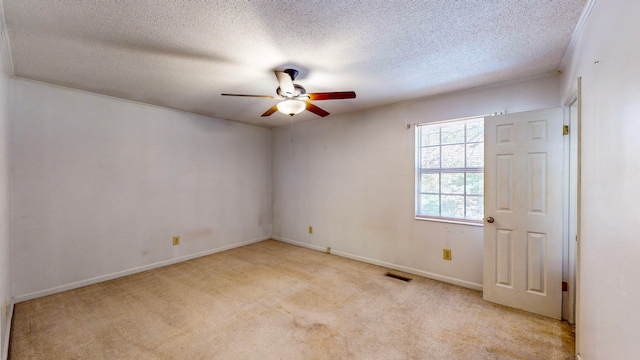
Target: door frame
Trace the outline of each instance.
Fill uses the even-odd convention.
[[[565,108],[565,125],[570,126],[570,134],[565,139],[565,192],[564,199],[567,205],[565,211],[565,249],[567,253],[565,261],[567,265],[569,289],[567,296],[563,296],[563,318],[575,326],[576,344],[576,354],[580,349],[580,336],[577,325],[580,321],[580,239],[581,217],[581,128],[582,106],[582,78],[579,77],[565,98],[563,104]],[[571,116],[571,108],[575,104],[576,116],[572,121]],[[575,218],[575,228],[572,230],[571,221],[572,217]],[[575,202],[570,198],[571,193],[575,194]],[[572,170],[575,175],[571,178]],[[573,147],[571,141],[576,142]],[[565,307],[564,300],[568,301]]]

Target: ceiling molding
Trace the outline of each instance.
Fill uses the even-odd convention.
[[[591,13],[592,9],[596,2],[596,0],[587,0],[587,3],[577,23],[571,38],[570,42],[560,63],[559,69],[562,70],[566,69],[573,53],[574,53],[576,44],[583,31],[585,24]]]

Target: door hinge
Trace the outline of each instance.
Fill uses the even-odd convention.
[[[567,292],[568,290],[568,283],[566,282],[562,282],[562,290],[563,292]]]
[[[563,128],[563,135],[569,135],[569,127],[568,125],[564,125]]]

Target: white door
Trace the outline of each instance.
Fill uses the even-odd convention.
[[[489,301],[558,319],[561,318],[562,303],[563,199],[562,195],[563,181],[562,177],[563,163],[563,108],[540,110],[485,118],[485,205],[483,299]]]

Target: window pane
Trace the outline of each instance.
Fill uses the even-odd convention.
[[[448,124],[442,126],[441,130],[442,134],[442,144],[457,144],[464,143],[464,134],[465,124]]]
[[[477,220],[481,220],[484,215],[483,200],[483,196],[467,196],[466,200],[466,204],[467,218]]]
[[[460,121],[422,125],[419,129],[417,142],[418,150],[417,169],[418,173],[417,206],[416,213],[423,216],[473,220],[481,220],[484,215],[483,207],[484,179],[484,118],[476,118]]]
[[[440,144],[440,131],[439,127],[432,127],[426,126],[421,128],[421,146],[438,145]]]
[[[451,145],[447,146],[442,146],[442,168],[464,168],[465,164],[465,145]]]
[[[422,148],[421,151],[422,158],[421,161],[421,168],[440,168],[440,147],[430,147]]]
[[[467,151],[467,168],[483,167],[484,161],[484,143],[479,143],[477,144],[468,144],[466,149]]]
[[[441,192],[444,194],[464,194],[464,173],[442,173],[442,187]]]
[[[441,216],[445,217],[458,218],[464,218],[464,196],[452,195],[442,195],[442,212]]]
[[[421,194],[420,199],[420,214],[423,215],[440,216],[439,205],[439,195]]]
[[[435,173],[431,173],[427,174],[421,174],[421,187],[420,191],[424,193],[439,193],[440,190],[439,185],[439,174]]]
[[[466,178],[467,176],[466,183],[467,183],[466,194],[471,195],[483,195],[484,185],[484,173],[466,173]]]
[[[483,120],[478,122],[468,123],[467,126],[467,137],[466,142],[483,142],[484,140],[484,124]]]

